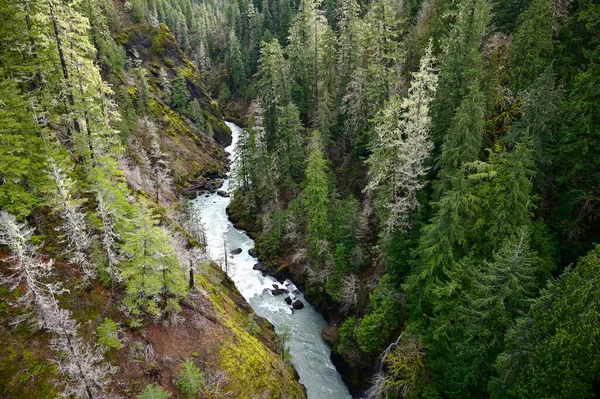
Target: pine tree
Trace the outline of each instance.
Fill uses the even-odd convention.
[[[437,165],[442,179],[449,174],[458,169],[465,163],[472,162],[477,160],[482,146],[484,130],[484,119],[485,103],[483,94],[479,87],[479,82],[476,80],[469,85],[468,91],[456,111],[452,119],[449,129],[445,135],[441,149],[441,154],[438,160]]]
[[[322,134],[318,131],[313,131],[309,146],[308,162],[306,168],[306,176],[304,192],[305,198],[305,205],[308,211],[307,235],[311,252],[316,260],[320,257],[320,247],[323,241],[327,240],[330,230],[329,214],[330,192],[327,174],[328,168],[327,162],[323,154],[323,147]]]
[[[172,86],[171,107],[180,112],[185,113],[187,109],[187,106],[191,96],[188,90],[186,80],[181,74],[177,74],[172,80]]]
[[[290,101],[290,63],[284,58],[280,43],[275,39],[269,42],[263,42],[261,48],[261,55],[259,61],[259,67],[257,85],[258,93],[261,103],[264,108],[264,116],[266,125],[267,139],[270,146],[274,139],[279,109]]]
[[[147,116],[151,115],[151,104],[150,91],[146,75],[147,72],[145,68],[139,67],[137,70],[136,78],[136,82],[138,87],[136,94],[136,108],[139,115]]]
[[[13,81],[9,78],[0,75],[0,97],[3,101],[0,105],[0,156],[0,208],[10,212],[18,217],[24,217],[43,204],[42,192],[47,183],[45,146],[41,139],[39,131],[33,120],[29,105],[21,94]]]
[[[202,129],[205,125],[204,113],[196,97],[190,103],[188,109],[188,115],[195,123],[198,128]]]
[[[157,320],[165,312],[176,312],[180,309],[178,301],[186,295],[186,281],[183,271],[179,266],[177,256],[173,250],[172,239],[166,231],[158,226],[158,222],[155,216],[147,209],[147,205],[142,203],[134,215],[133,228],[124,236],[125,242],[122,248],[124,254],[129,261],[123,265],[122,275],[126,285],[126,294],[124,301],[131,319],[130,323],[134,326],[138,326],[145,314]]]
[[[484,395],[490,378],[493,373],[493,363],[497,356],[505,347],[505,334],[514,324],[515,319],[528,310],[530,302],[537,290],[536,273],[537,260],[535,252],[531,251],[529,241],[530,232],[526,229],[521,229],[517,234],[506,239],[490,260],[485,260],[481,267],[469,267],[467,273],[473,274],[466,278],[463,286],[465,291],[463,297],[457,300],[452,314],[435,317],[432,321],[432,328],[451,323],[452,327],[448,337],[447,347],[437,346],[431,355],[432,366],[444,375],[439,385],[449,397],[460,398],[471,395]]]
[[[482,38],[491,19],[490,5],[487,0],[469,0],[459,3],[457,17],[448,38],[444,41],[442,53],[440,57],[439,86],[436,98],[432,105],[432,134],[437,149],[441,145],[452,122],[456,110],[461,104],[463,99],[471,90],[473,82],[482,80],[482,58],[479,50]],[[460,47],[461,51],[455,51]]]
[[[246,84],[245,68],[239,43],[235,32],[233,30],[229,32],[228,47],[228,57],[230,72],[231,84],[233,89],[242,92],[244,91]]]
[[[528,8],[519,17],[519,23],[509,50],[510,60],[510,86],[514,93],[527,89],[546,68],[549,64],[553,51],[553,32],[554,24],[553,3],[546,0],[532,0]]]
[[[302,125],[300,121],[299,113],[298,109],[292,101],[279,111],[279,115],[277,130],[277,141],[275,153],[278,159],[280,175],[280,185],[286,188],[293,188],[295,184],[302,172],[303,157],[302,140]]]

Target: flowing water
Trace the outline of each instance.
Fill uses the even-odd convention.
[[[206,231],[208,252],[212,259],[224,266],[224,241],[227,250],[228,273],[241,293],[257,314],[269,320],[278,332],[286,325],[291,329],[291,339],[289,346],[293,364],[300,376],[300,382],[306,387],[308,399],[342,399],[352,398],[330,359],[330,347],[321,339],[321,330],[328,324],[323,318],[305,299],[290,280],[281,284],[271,276],[263,276],[261,272],[252,269],[257,259],[250,256],[247,251],[254,247],[254,241],[242,230],[236,229],[228,219],[226,208],[231,199],[214,194],[201,194],[194,202],[200,210]],[[292,310],[284,300],[287,294],[274,296],[269,292],[273,287],[273,283],[289,290],[290,296],[300,300],[306,305],[302,310]],[[233,134],[232,144],[226,148],[227,153],[233,154],[241,129],[233,123],[226,122]],[[229,192],[230,183],[227,177],[221,190]],[[241,254],[232,256],[230,250],[242,248]]]

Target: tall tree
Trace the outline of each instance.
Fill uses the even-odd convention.
[[[320,257],[320,248],[327,239],[330,231],[329,213],[330,191],[327,173],[328,169],[328,165],[323,153],[323,143],[322,134],[318,131],[313,131],[310,139],[308,161],[306,168],[305,194],[305,205],[308,211],[308,221],[307,226],[310,249],[316,260]]]
[[[493,398],[549,397],[580,398],[593,396],[593,387],[598,378],[600,338],[598,316],[600,303],[597,299],[599,294],[600,258],[600,247],[597,247],[580,260],[573,269],[569,269],[556,281],[552,281],[527,312],[508,333],[506,338],[507,348],[497,361],[498,376],[489,384]]]
[[[437,84],[437,77],[433,69],[434,59],[432,55],[432,44],[422,59],[419,71],[413,75],[408,95],[403,101],[393,100],[387,104],[391,109],[384,110],[381,122],[376,131],[377,135],[373,148],[373,154],[368,158],[369,170],[369,183],[365,190],[375,192],[375,203],[385,224],[387,237],[398,228],[406,229],[411,227],[411,213],[420,206],[416,195],[424,186],[428,168],[426,163],[434,144],[429,140],[429,128],[430,122],[429,105],[433,98]]]

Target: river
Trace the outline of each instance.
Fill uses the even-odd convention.
[[[308,399],[345,399],[352,398],[330,359],[330,348],[322,339],[320,330],[328,325],[321,315],[306,301],[304,297],[289,280],[285,282],[286,288],[306,305],[303,309],[292,311],[283,299],[288,295],[273,296],[270,292],[274,284],[282,285],[272,276],[263,276],[261,272],[252,269],[257,259],[250,256],[247,251],[254,247],[254,241],[242,230],[236,229],[228,219],[226,208],[232,199],[213,194],[201,194],[194,200],[194,204],[199,208],[206,231],[208,252],[211,258],[220,264],[224,265],[224,251],[223,242],[226,241],[228,260],[228,273],[240,292],[257,314],[269,320],[275,327],[276,331],[281,331],[283,326],[289,326],[291,333],[289,348],[292,357],[291,361],[299,374],[301,383],[306,387]],[[224,150],[232,155],[242,129],[233,123],[226,122],[232,132],[232,144]],[[229,192],[230,184],[228,175],[221,190]],[[238,248],[242,249],[241,254],[232,256],[229,251]]]

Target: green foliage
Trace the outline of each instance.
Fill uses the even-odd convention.
[[[147,76],[147,72],[145,68],[141,67],[137,69],[136,81],[137,85],[136,100],[136,108],[139,115],[144,115],[148,116],[151,115],[151,106],[150,89],[148,83]]]
[[[231,97],[231,91],[228,84],[225,82],[223,82],[220,87],[218,100],[220,104],[224,105],[223,106],[227,104],[227,103]]]
[[[172,394],[166,391],[161,387],[157,385],[153,384],[148,384],[141,393],[136,396],[136,399],[167,399],[171,398]]]
[[[171,102],[171,107],[179,112],[186,113],[188,104],[191,96],[188,90],[187,84],[184,77],[181,73],[177,73],[174,77],[171,82],[172,89]]]
[[[188,116],[193,120],[198,128],[204,128],[205,124],[204,114],[197,99],[195,97],[190,103],[187,112]]]
[[[553,45],[552,41],[555,18],[553,11],[553,2],[546,0],[531,0],[529,7],[519,16],[519,23],[510,48],[510,79],[511,89],[516,92],[527,89],[546,68],[549,64],[553,50]]]
[[[389,275],[384,275],[371,295],[371,299],[373,307],[372,312],[363,317],[357,330],[357,340],[361,350],[367,353],[373,354],[382,351],[385,347],[387,342],[391,340],[403,322],[404,316],[402,297],[398,291],[397,285]]]
[[[118,324],[109,318],[105,318],[103,322],[97,327],[96,332],[98,336],[98,343],[103,346],[110,348],[117,349],[117,350],[121,349],[121,342],[118,336],[119,330]]]
[[[328,164],[323,154],[322,145],[322,134],[318,131],[314,131],[311,136],[309,157],[306,168],[305,193],[305,205],[308,210],[308,221],[307,226],[310,249],[316,259],[319,257],[319,247],[321,242],[327,239],[330,231],[329,212],[329,182],[327,176]]]
[[[599,293],[600,259],[600,247],[597,247],[580,260],[574,268],[565,272],[558,281],[553,281],[534,302],[529,310],[506,335],[507,349],[498,359],[496,366],[498,375],[490,385],[493,398],[545,397],[552,398],[576,398],[593,397],[593,387],[598,377],[600,354],[600,330],[598,320],[600,303],[597,299]]]
[[[42,194],[48,184],[46,171],[48,167],[46,160],[46,147],[40,136],[40,132],[34,122],[29,105],[12,79],[6,78],[0,74],[0,143],[0,208],[5,210],[20,218],[25,217],[45,203]]]
[[[292,336],[292,331],[290,325],[282,325],[277,333],[277,343],[279,347],[279,351],[281,352],[281,356],[282,360],[287,362],[291,361],[291,355],[289,349],[288,344],[291,340]]]
[[[261,329],[257,322],[253,313],[249,313],[251,314],[248,314],[248,321],[246,329],[251,335],[256,336],[261,332]]]
[[[187,398],[192,399],[199,398],[204,386],[204,380],[203,375],[191,360],[185,360],[181,366],[181,371],[176,378],[176,383],[179,389]]]

